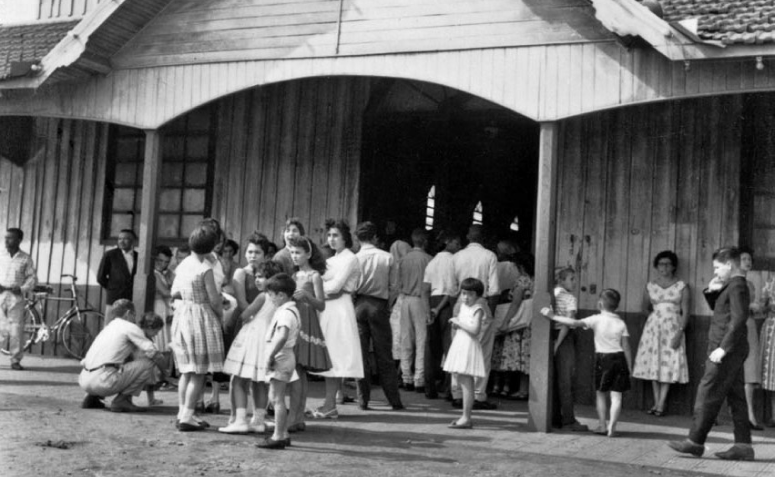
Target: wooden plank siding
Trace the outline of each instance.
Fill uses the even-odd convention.
[[[35,264],[39,283],[52,285],[56,294],[67,294],[70,280],[61,280],[61,274],[75,274],[78,278],[78,292],[97,309],[102,309],[104,304],[101,288],[96,281],[96,273],[104,248],[100,243],[99,233],[91,233],[94,227],[99,228],[102,212],[101,206],[104,177],[105,148],[107,125],[90,122],[60,119],[39,118],[35,122],[37,140],[33,144],[29,159],[22,167],[0,158],[0,173],[4,179],[10,181],[9,189],[0,193],[0,211],[13,211],[4,215],[3,227],[20,227],[25,235],[21,248],[31,254]],[[50,301],[46,307],[46,322],[52,324],[68,308],[67,304]],[[45,344],[35,346],[31,352],[46,354],[64,354],[64,350],[52,340]]]
[[[669,412],[689,412],[706,353],[709,310],[701,292],[712,276],[711,254],[719,246],[737,243],[739,230],[739,201],[743,99],[739,96],[725,96],[632,107],[587,115],[561,122],[560,173],[557,250],[558,265],[570,265],[578,270],[578,296],[582,317],[596,312],[597,295],[602,288],[616,288],[622,295],[621,312],[628,324],[632,347],[635,351],[647,316],[641,313],[642,293],[647,282],[655,273],[652,264],[653,257],[662,250],[674,250],[679,258],[678,277],[690,284],[693,303],[687,337],[691,384],[670,390]],[[592,361],[580,359],[577,383],[581,402],[593,403]],[[627,395],[627,407],[651,406],[651,387],[639,382],[634,392]],[[581,333],[581,356],[593,356],[594,348],[591,333]]]

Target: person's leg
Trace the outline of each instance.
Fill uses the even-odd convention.
[[[744,386],[744,390],[746,403],[748,414],[748,419],[752,425],[758,425],[758,419],[757,419],[754,407],[754,392],[756,388],[756,384],[750,383],[746,383]]]
[[[300,398],[297,405],[296,414],[296,418],[294,421],[290,421],[292,425],[298,426],[300,425],[304,425],[307,399],[308,395],[309,383],[306,370],[302,367],[297,367],[298,371],[300,386]]]
[[[741,365],[739,372],[733,374],[727,394],[727,402],[731,411],[733,422],[735,444],[746,444],[750,445],[752,443],[751,434],[751,428],[748,419],[748,411],[745,398],[743,370]]]
[[[276,441],[282,440],[288,437],[287,428],[288,416],[286,411],[285,398],[286,383],[278,380],[272,379],[270,385],[270,397],[274,405],[275,413],[275,425],[272,439]]]
[[[472,376],[466,375],[457,375],[457,379],[462,390],[462,397],[463,401],[462,412],[462,416],[457,422],[458,425],[463,425],[470,424],[472,419],[472,413],[474,398],[474,380]]]
[[[415,351],[414,358],[414,366],[415,370],[413,380],[414,384],[416,388],[424,388],[425,384],[425,352],[427,337],[427,306],[420,297],[412,297],[410,306],[411,312],[411,321],[414,334],[414,347]]]
[[[401,336],[401,362],[402,380],[405,385],[413,385],[413,378],[412,367],[415,350],[414,346],[415,342],[415,331],[413,325],[411,311],[411,305],[412,299],[408,296],[404,296],[402,301],[400,317],[401,322],[400,326]]]
[[[293,382],[288,383],[286,386],[289,392],[289,405],[288,407],[289,411],[288,420],[289,426],[294,425],[300,420],[299,413],[300,403],[302,399],[303,388],[302,384],[306,379],[306,375],[303,368],[297,365],[296,369],[299,379]]]
[[[389,320],[389,313],[386,301],[376,300],[374,302],[375,307],[374,312],[368,318],[369,330],[375,358],[377,370],[382,388],[388,403],[395,408],[402,408],[403,406],[399,391],[399,376],[392,362],[391,339],[391,330]]]
[[[268,402],[268,393],[265,383],[251,381],[250,385],[253,402],[254,414],[249,424],[251,432],[264,432],[265,428],[265,423],[266,409]]]
[[[325,398],[323,406],[319,409],[322,413],[326,413],[336,409],[336,395],[340,388],[343,379],[336,377],[325,377]]]
[[[194,417],[195,408],[203,387],[205,375],[203,374],[199,374],[189,373],[189,379],[186,387],[185,398],[185,405],[183,410],[183,414],[180,419],[180,424],[189,424],[198,426],[199,422]]]
[[[622,404],[622,398],[623,396],[621,392],[611,391],[611,410],[609,427],[608,432],[609,437],[616,437],[616,426],[618,422],[621,412]]]
[[[122,365],[120,372],[115,372],[115,380],[113,390],[119,399],[117,405],[122,405],[127,402],[132,407],[131,396],[139,396],[146,385],[152,383],[154,375],[154,363],[148,359],[139,359]]]
[[[425,357],[424,362],[425,375],[426,397],[430,398],[434,398],[438,395],[437,388],[437,382],[441,374],[442,339],[441,334],[441,327],[439,317],[436,317],[431,324],[426,325]],[[441,297],[434,296],[430,298],[430,307],[432,308],[440,301]]]
[[[191,373],[181,373],[178,383],[178,389],[179,409],[177,419],[180,420],[183,416],[185,410],[186,404],[186,395],[188,391],[188,386],[190,381]]]
[[[562,426],[573,425],[576,421],[574,413],[573,384],[573,377],[575,369],[575,349],[572,331],[571,330],[560,345],[555,357],[557,365],[557,380],[558,386],[557,390],[560,407],[561,421]]]
[[[8,318],[10,331],[9,342],[9,349],[12,364],[20,364],[23,357],[23,351],[24,321],[24,301],[22,299],[8,308],[6,312]]]
[[[725,356],[721,363],[717,364],[712,362],[708,359],[705,364],[705,372],[699,384],[695,403],[693,424],[688,437],[693,443],[703,445],[716,420],[719,412],[731,389],[734,382],[739,378],[742,384],[742,365],[745,358],[741,353],[732,352]],[[748,438],[750,441],[750,430],[746,421],[745,426],[748,431]],[[744,401],[744,391],[741,385],[740,394]],[[747,411],[743,407],[744,415],[747,420]]]
[[[449,303],[446,307],[442,309],[437,319],[439,323],[441,331],[441,335],[442,351],[439,357],[440,369],[443,362],[444,357],[447,353],[451,344],[452,338],[452,333],[449,321],[452,317],[452,313],[453,303]],[[445,393],[451,396],[451,374],[440,371],[442,373],[441,377],[444,381],[440,392]]]
[[[667,398],[670,387],[670,383],[659,383],[659,398],[658,403],[656,407],[656,411],[660,413],[664,413],[666,405]]]
[[[596,391],[596,408],[599,421],[598,427],[595,432],[598,433],[606,431],[607,427],[606,423],[607,405],[607,393],[600,391]],[[612,403],[612,413],[613,411],[613,401]]]
[[[462,391],[460,383],[457,374],[451,374],[450,391],[453,400],[462,400]]]
[[[248,381],[232,375],[230,386],[230,399],[232,404],[232,408],[231,412],[234,417],[226,427],[218,428],[219,432],[228,433],[245,433],[249,430],[247,418],[247,387]]]
[[[492,354],[495,334],[495,330],[492,324],[492,320],[488,320],[482,323],[483,330],[480,336],[480,342],[482,349],[485,368],[485,376],[475,378],[475,397],[476,401],[483,402],[487,402],[487,388],[491,367]]]
[[[369,346],[372,340],[370,322],[369,318],[372,312],[370,305],[367,297],[358,297],[355,302],[355,312],[361,348],[364,373],[364,377],[360,379],[356,380],[358,404],[363,408],[367,407],[370,399],[371,369],[369,355]]]
[[[659,382],[654,379],[651,383],[653,400],[653,404],[650,412],[652,413],[657,410],[658,410],[660,401],[660,391],[661,387]]]

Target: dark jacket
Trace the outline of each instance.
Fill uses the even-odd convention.
[[[709,353],[720,347],[724,349],[726,353],[737,352],[748,354],[747,323],[750,300],[750,294],[745,277],[734,277],[720,290],[711,293],[707,288],[704,292],[706,300],[713,311],[710,325],[708,349]]]
[[[97,276],[97,281],[107,292],[106,304],[111,305],[118,299],[132,299],[134,277],[136,273],[138,260],[138,253],[133,250],[134,263],[133,270],[129,271],[127,264],[122,251],[118,248],[107,251],[104,255],[100,264]]]

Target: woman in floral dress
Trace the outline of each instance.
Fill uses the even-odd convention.
[[[649,413],[659,417],[664,416],[666,399],[672,383],[687,383],[689,379],[684,333],[689,317],[690,295],[688,285],[674,276],[679,260],[673,251],[662,251],[655,257],[653,264],[658,273],[657,277],[646,285],[643,300],[644,312],[650,312],[644,328],[638,348],[634,366],[633,377],[652,381],[654,404]]]
[[[761,337],[761,386],[766,391],[770,398],[773,406],[772,409],[775,409],[775,276],[767,281],[763,289],[762,298],[762,306],[767,316],[766,320],[762,328]],[[775,416],[765,424],[769,427],[775,427]]]

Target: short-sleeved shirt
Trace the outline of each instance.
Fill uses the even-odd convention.
[[[300,326],[298,309],[293,301],[290,301],[277,308],[267,329],[266,342],[272,342],[275,336],[277,329],[284,326],[288,328],[288,335],[285,343],[282,349],[291,349],[295,347],[298,338]]]
[[[554,289],[555,305],[554,313],[559,316],[571,318],[572,313],[576,313],[578,309],[576,297],[574,295],[563,288],[558,286]],[[554,328],[558,329],[562,327],[562,324],[556,323]]]
[[[454,296],[458,293],[453,258],[453,254],[447,251],[441,251],[427,264],[425,271],[423,281],[431,285],[431,296]]]
[[[604,311],[600,313],[586,318],[579,320],[584,323],[584,328],[593,330],[594,334],[595,353],[615,353],[624,351],[621,345],[622,337],[630,337],[625,323],[617,314]]]

